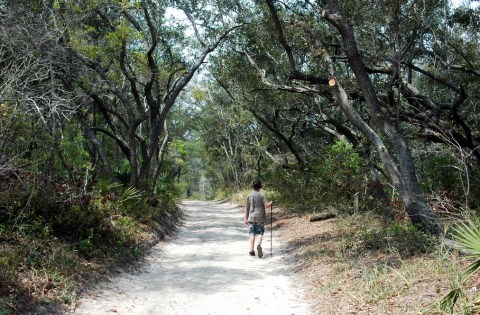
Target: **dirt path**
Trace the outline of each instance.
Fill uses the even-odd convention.
[[[177,237],[168,243],[161,243],[154,248],[148,258],[148,263],[139,274],[131,275],[126,274],[114,279],[96,292],[94,296],[81,300],[74,314],[256,314],[310,314],[306,302],[302,300],[303,292],[290,275],[286,259],[282,253],[282,246],[274,234],[273,249],[273,257],[270,256],[270,235],[268,230],[263,245],[265,254],[263,259],[248,256],[248,243],[247,228],[243,223],[243,209],[230,203],[190,201],[186,201],[180,204],[186,216],[184,225],[179,230]]]

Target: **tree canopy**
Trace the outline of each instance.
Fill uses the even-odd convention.
[[[262,178],[285,204],[302,204],[304,209],[331,205],[348,212],[353,195],[359,191],[364,209],[379,211],[389,219],[404,208],[414,225],[434,233],[440,233],[436,210],[430,201],[434,195],[457,199],[459,209],[478,209],[478,196],[474,189],[478,181],[480,157],[480,136],[478,111],[480,72],[478,3],[455,7],[448,1],[249,1],[58,1],[36,0],[17,3],[1,1],[1,73],[0,171],[3,176],[20,171],[63,180],[88,192],[94,184],[105,180],[136,188],[152,198],[169,187],[182,194],[212,198],[221,192],[227,194],[247,187],[253,178]]]

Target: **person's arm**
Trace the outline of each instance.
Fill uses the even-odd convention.
[[[244,214],[244,223],[245,225],[249,225],[248,219],[250,210],[250,203],[248,199],[248,196],[247,198]]]
[[[273,201],[268,201],[267,197],[264,195],[263,194],[263,199],[264,209],[266,209],[270,207],[273,203]]]

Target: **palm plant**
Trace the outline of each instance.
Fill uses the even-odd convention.
[[[463,252],[467,253],[466,257],[474,260],[465,270],[456,288],[453,289],[442,298],[438,303],[439,306],[442,312],[454,313],[453,312],[455,305],[460,299],[465,298],[465,291],[464,293],[465,284],[469,277],[480,269],[480,220],[478,219],[468,220],[466,223],[460,223],[454,230],[453,235],[455,241]],[[478,307],[480,304],[480,299],[478,299],[473,303],[473,307]],[[465,308],[464,313],[468,314],[469,310]]]

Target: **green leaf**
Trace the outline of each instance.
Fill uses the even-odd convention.
[[[467,224],[463,223],[458,227],[454,231],[454,237],[456,242],[467,251],[471,253],[467,257],[476,258],[480,258],[480,228],[479,230],[480,223],[476,220],[468,220]]]
[[[480,258],[473,263],[469,265],[465,271],[465,276],[468,277],[470,276],[477,271],[480,267]]]
[[[452,290],[441,299],[439,303],[440,309],[444,312],[453,313],[453,309],[458,299],[464,296],[463,290],[460,288],[456,288]]]
[[[137,200],[142,198],[142,192],[137,189],[133,187],[128,187],[122,194],[121,198],[120,199],[120,203],[123,203],[129,200]]]

